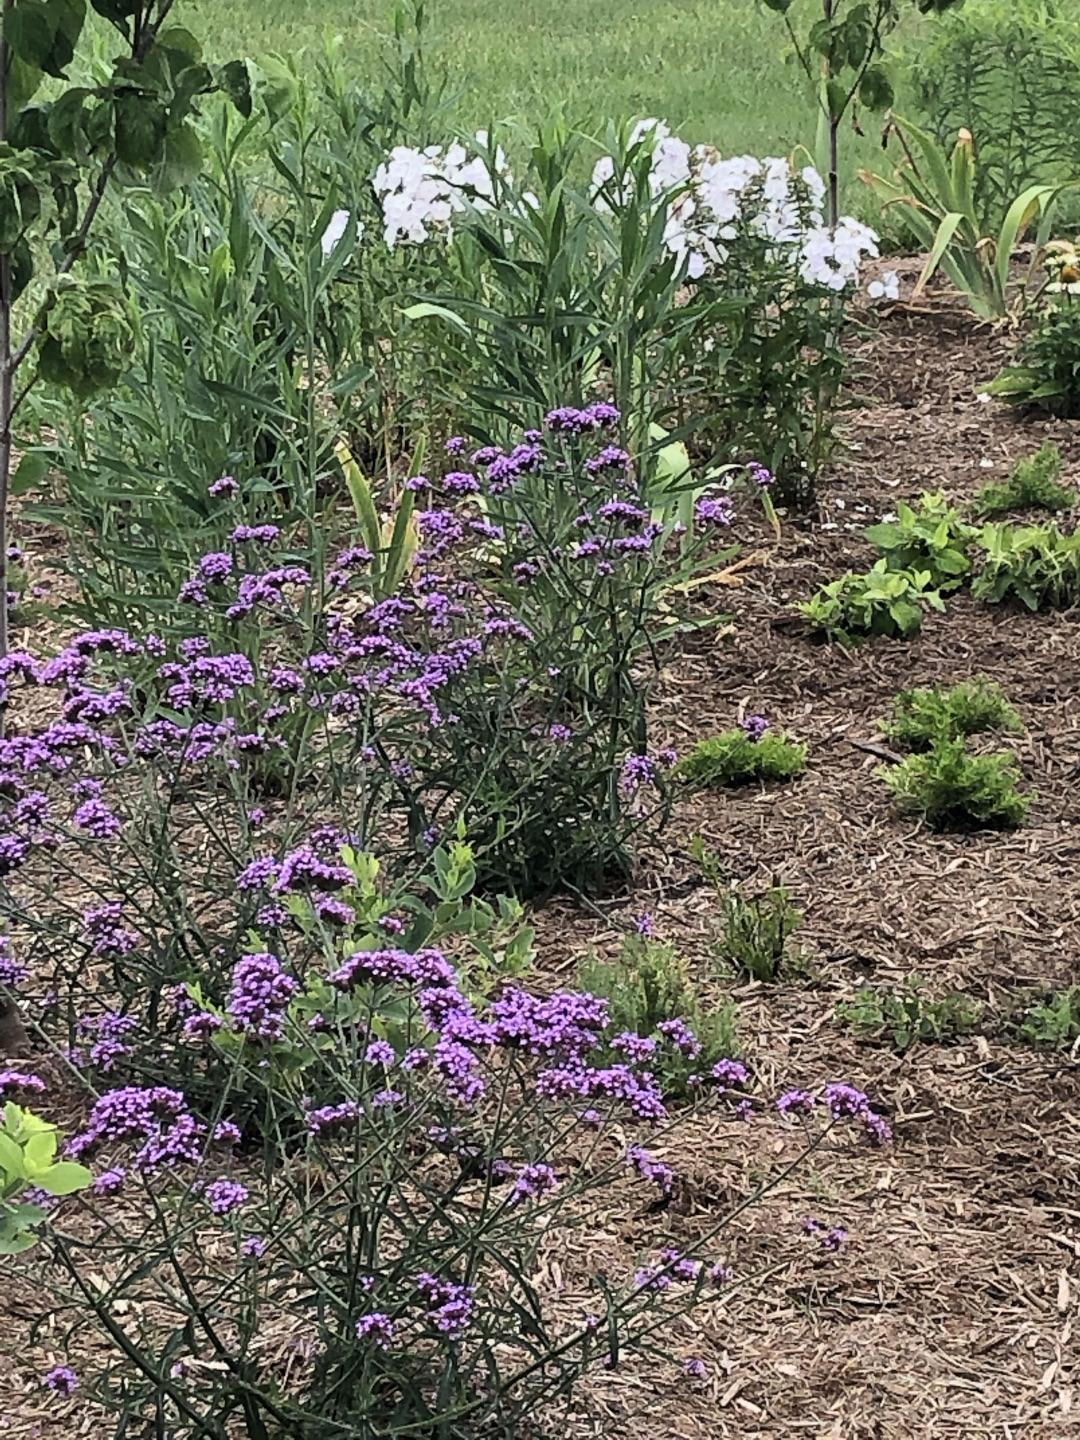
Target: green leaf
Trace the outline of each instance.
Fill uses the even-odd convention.
[[[159,194],[189,184],[197,178],[202,165],[202,149],[198,136],[193,128],[185,123],[168,131],[165,137],[163,157],[151,174],[151,185]]]
[[[253,107],[250,71],[244,60],[232,61],[221,67],[217,77],[218,84],[237,110],[245,119],[250,117]]]
[[[82,87],[70,87],[52,106],[48,115],[48,136],[61,155],[79,160],[85,153],[84,116],[85,102],[92,92]]]
[[[56,35],[56,23],[43,0],[20,0],[19,4],[10,9],[5,10],[3,28],[5,38],[13,53],[26,64],[44,71],[51,56]]]
[[[27,1179],[25,1166],[21,1147],[6,1133],[0,1130],[0,1167],[10,1178],[19,1179]]]
[[[10,53],[8,76],[8,112],[14,114],[17,122],[19,112],[34,96],[44,80],[44,72],[38,67],[28,64],[17,56]]]
[[[420,302],[403,310],[404,317],[411,320],[415,320],[432,317],[441,319],[455,328],[467,338],[471,337],[471,330],[465,321],[453,311],[439,305],[428,302]]]
[[[157,98],[136,90],[124,90],[117,95],[115,101],[115,143],[117,155],[122,162],[144,172],[162,159],[168,124],[168,115],[164,104]]]
[[[92,8],[101,16],[112,23],[126,35],[128,31],[127,21],[136,14],[142,0],[91,0]]]
[[[8,492],[15,497],[23,496],[38,486],[49,471],[49,462],[45,454],[39,451],[29,451],[23,455],[12,477]]]
[[[860,84],[859,91],[859,101],[871,111],[881,111],[890,108],[894,102],[894,88],[884,67],[878,64],[872,64],[866,71]]]
[[[20,0],[5,11],[4,34],[12,51],[24,63],[56,78],[64,78],[64,71],[73,59],[85,18],[85,0]]]
[[[23,1145],[24,1162],[29,1176],[34,1177],[40,1172],[47,1172],[55,1156],[57,1145],[57,1136],[55,1130],[41,1131],[29,1137]]]
[[[90,1185],[93,1179],[93,1174],[87,1167],[68,1161],[61,1161],[35,1176],[35,1183],[49,1194],[57,1196],[65,1196],[86,1188]]]

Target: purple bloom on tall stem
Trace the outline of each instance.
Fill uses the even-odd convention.
[[[7,1096],[9,1092],[21,1091],[28,1093],[41,1093],[47,1088],[45,1082],[35,1075],[12,1069],[0,1071],[0,1098]]]
[[[211,484],[208,488],[208,494],[214,498],[219,498],[232,496],[238,493],[239,487],[233,476],[226,475]]]
[[[126,1172],[121,1166],[104,1172],[96,1178],[92,1184],[91,1189],[93,1194],[100,1197],[107,1196],[117,1193],[122,1187],[126,1178]]]
[[[546,1164],[531,1164],[522,1166],[517,1175],[509,1203],[513,1204],[518,1203],[526,1198],[539,1198],[556,1187],[558,1182],[556,1173],[552,1167]]]
[[[242,1184],[225,1179],[220,1179],[204,1185],[201,1192],[214,1215],[226,1216],[243,1207],[249,1197],[249,1192]]]
[[[747,467],[749,475],[763,490],[767,490],[775,481],[774,475],[763,465],[758,462],[750,462]]]
[[[699,523],[716,525],[725,527],[730,526],[734,519],[734,510],[730,497],[705,495],[698,499],[694,506],[695,516]]]
[[[106,840],[114,838],[121,830],[121,823],[108,807],[100,799],[90,799],[83,804],[74,812],[73,821],[78,828],[85,830],[93,839]]]
[[[279,960],[268,952],[243,956],[234,967],[228,1009],[237,1031],[261,1040],[278,1041],[282,1039],[290,1001],[299,993],[300,987],[297,981],[285,973]]]
[[[355,1327],[357,1338],[370,1342],[380,1349],[386,1349],[392,1344],[394,1337],[394,1325],[389,1316],[382,1312],[374,1312],[358,1320]]]
[[[740,1062],[728,1059],[723,1059],[712,1068],[711,1074],[721,1087],[725,1089],[746,1084],[749,1077],[746,1067]]]

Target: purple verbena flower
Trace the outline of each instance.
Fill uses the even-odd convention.
[[[368,1341],[381,1349],[387,1349],[394,1341],[394,1323],[387,1314],[380,1312],[372,1312],[356,1322],[355,1331],[359,1339]]]
[[[70,1396],[78,1386],[79,1381],[76,1372],[67,1366],[60,1366],[52,1369],[42,1378],[42,1384],[45,1388],[65,1396]]]
[[[749,1077],[746,1067],[740,1062],[728,1059],[724,1059],[718,1062],[712,1069],[711,1074],[723,1090],[746,1084]]]
[[[228,1010],[237,1031],[260,1040],[279,1041],[283,1038],[289,1003],[301,991],[298,982],[286,973],[276,957],[268,953],[244,955],[234,968]]]
[[[122,1187],[126,1178],[126,1172],[121,1166],[106,1171],[99,1175],[93,1182],[91,1187],[92,1193],[96,1196],[107,1196],[117,1193]]]
[[[249,1192],[243,1184],[225,1179],[219,1179],[202,1186],[201,1193],[209,1205],[213,1214],[223,1216],[231,1214],[243,1207],[249,1197]]]
[[[740,727],[751,742],[755,744],[759,742],[769,727],[767,719],[760,715],[751,715],[740,722]]]

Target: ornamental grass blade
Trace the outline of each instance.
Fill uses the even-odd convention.
[[[924,291],[927,284],[941,263],[964,217],[962,213],[954,210],[944,216],[938,228],[934,243],[927,261],[912,293],[912,299],[918,298]]]

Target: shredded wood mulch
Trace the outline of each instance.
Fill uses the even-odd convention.
[[[1009,342],[943,298],[918,311],[897,307],[856,343],[842,450],[821,483],[815,514],[785,517],[779,543],[754,515],[740,520],[740,538],[758,557],[707,598],[735,621],[729,637],[706,633],[669,658],[657,699],[657,728],[681,750],[756,711],[810,746],[809,773],[792,785],[704,793],[681,805],[662,848],[645,855],[635,893],[585,910],[557,900],[537,916],[543,980],[566,984],[586,947],[611,954],[642,911],[704,976],[717,923],[717,897],[687,853],[700,834],[724,873],[753,893],[777,878],[803,913],[804,968],[775,986],[724,982],[738,1004],[745,1055],[765,1092],[844,1079],[865,1089],[894,1126],[895,1144],[882,1152],[844,1145],[820,1153],[733,1227],[726,1249],[740,1276],[757,1276],[671,1326],[668,1364],[629,1359],[586,1383],[557,1429],[570,1440],[710,1440],[804,1435],[819,1440],[1061,1440],[1080,1431],[1080,1377],[1073,1337],[1080,1300],[1080,1062],[1074,1054],[976,1035],[948,1045],[918,1044],[903,1056],[888,1044],[859,1041],[834,1011],[866,984],[893,990],[917,975],[931,996],[960,991],[998,1012],[1029,991],[1080,982],[1080,611],[1033,614],[953,597],[913,643],[876,641],[852,651],[815,644],[791,609],[817,585],[872,558],[861,530],[924,488],[943,488],[959,503],[1051,436],[1066,455],[1066,482],[1080,483],[1080,425],[1029,418],[976,397],[1000,367]],[[981,675],[999,681],[1025,721],[1026,734],[1008,740],[1037,799],[1020,831],[936,835],[897,813],[878,774],[879,722],[898,688]],[[695,1122],[660,1154],[680,1177],[671,1215],[600,1211],[544,1257],[551,1285],[570,1296],[597,1257],[647,1253],[663,1227],[686,1239],[705,1230],[795,1146],[762,1119]],[[38,1377],[61,1353],[27,1339],[41,1301],[5,1261],[0,1287],[0,1437],[109,1436],[112,1426],[81,1399],[44,1395]],[[827,1254],[800,1230],[808,1214],[850,1232],[839,1254]],[[700,1358],[709,1378],[691,1378],[681,1363]]]

